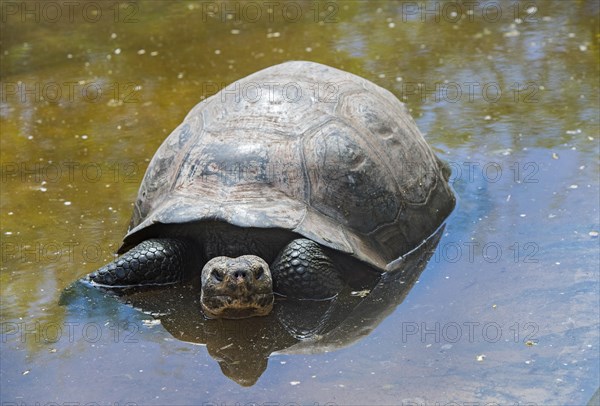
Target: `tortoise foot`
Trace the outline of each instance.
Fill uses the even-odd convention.
[[[287,244],[282,250],[271,266],[274,288],[274,292],[290,297],[306,299],[327,299],[335,296],[343,289],[344,283],[330,258],[319,244],[309,239],[296,239]]]
[[[85,277],[85,279],[98,285],[116,288],[147,285],[163,285],[176,283],[182,280],[186,266],[192,253],[191,245],[188,241],[180,239],[150,239],[142,242],[112,262]]]

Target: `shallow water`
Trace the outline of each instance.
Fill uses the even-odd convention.
[[[284,403],[383,404],[416,403],[585,404],[599,386],[599,202],[598,3],[593,1],[519,2],[479,2],[470,13],[450,2],[412,2],[362,1],[277,3],[270,12],[268,3],[139,1],[118,3],[80,2],[74,7],[61,2],[2,2],[1,121],[1,306],[2,312],[1,393],[5,404],[89,403],[184,404]],[[139,182],[154,151],[197,102],[233,81],[262,68],[291,59],[308,59],[351,71],[387,88],[405,102],[436,152],[451,164],[458,202],[435,253],[404,301],[369,334],[348,346],[315,353],[303,349],[274,353],[255,384],[244,388],[224,374],[207,346],[190,343],[186,334],[144,312],[93,290],[77,296],[65,305],[59,303],[62,291],[77,279],[110,260],[126,230]]]

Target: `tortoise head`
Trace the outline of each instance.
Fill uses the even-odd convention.
[[[271,311],[274,299],[271,274],[268,264],[260,257],[253,255],[246,255],[235,258],[222,256],[214,258],[207,262],[202,270],[201,279],[201,304],[206,315],[211,318],[224,318],[235,319],[266,315]]]

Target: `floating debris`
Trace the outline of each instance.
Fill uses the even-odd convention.
[[[486,357],[486,355],[484,354],[479,354],[481,355],[477,355],[476,359],[478,362],[482,362]]]
[[[353,291],[349,294],[351,294],[351,296],[355,296],[363,298],[369,295],[370,291],[369,289],[364,289],[366,290],[357,291]]]
[[[149,327],[153,327],[161,324],[161,321],[157,319],[148,319],[142,321],[143,325]]]
[[[591,231],[587,234],[590,236],[594,238],[599,236],[599,232],[595,231]]]
[[[504,33],[504,37],[516,37],[520,35],[520,33],[516,27],[516,24],[510,24],[509,29],[509,31]]]
[[[559,155],[556,153],[552,153],[552,158],[556,160],[557,160],[559,159]]]
[[[295,386],[300,384],[302,382],[298,381],[292,381],[291,380],[290,385]]]
[[[525,10],[529,14],[533,14],[537,12],[538,8],[535,6],[531,6]]]

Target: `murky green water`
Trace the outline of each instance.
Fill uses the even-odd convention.
[[[598,3],[594,1],[515,2],[481,2],[460,8],[451,2],[350,1],[336,2],[134,2],[1,2],[1,79],[1,298],[2,314],[1,391],[3,404],[89,403],[184,404],[287,403],[383,404],[416,403],[585,404],[599,385],[599,198]],[[388,89],[407,103],[430,144],[454,167],[453,184],[460,201],[431,260],[402,303],[367,336],[340,350],[332,346],[314,354],[300,348],[272,354],[254,386],[243,387],[224,375],[210,347],[193,344],[184,321],[156,323],[151,315],[94,291],[81,294],[64,306],[59,304],[61,292],[75,280],[110,260],[125,232],[139,182],[155,149],[196,103],[231,82],[264,67],[292,59],[310,59],[359,74]],[[170,297],[188,300],[184,291]]]

